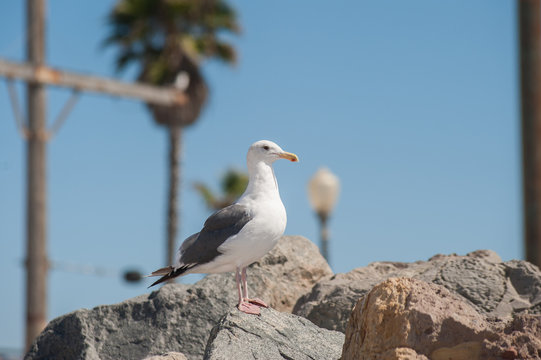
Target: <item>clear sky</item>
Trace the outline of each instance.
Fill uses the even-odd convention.
[[[180,235],[178,241],[199,230],[209,213],[192,185],[197,180],[216,186],[227,167],[245,168],[245,154],[252,141],[269,138],[300,157],[300,163],[278,162],[275,167],[288,217],[287,234],[299,234],[318,242],[317,221],[308,204],[306,186],[310,176],[321,166],[326,166],[341,179],[341,196],[331,220],[331,261],[334,272],[345,272],[374,261],[423,261],[437,253],[465,253],[478,249],[494,249],[503,259],[522,258],[522,227],[516,14],[515,2],[509,0],[411,1],[232,1],[238,11],[243,31],[234,41],[241,59],[235,68],[211,61],[202,67],[211,87],[211,100],[197,123],[184,131],[183,146]],[[48,252],[51,260],[121,270],[134,266],[147,273],[163,265],[165,237],[166,173],[167,140],[165,131],[154,124],[144,105],[134,101],[89,94],[82,96],[58,134],[48,145]],[[4,281],[0,305],[0,347],[21,348],[24,341],[25,171],[25,143],[17,133],[4,79],[0,81],[0,268]],[[114,76],[114,50],[99,47],[106,34],[105,17],[115,1],[89,1],[49,0],[47,6],[47,61],[50,66],[104,76]],[[144,284],[128,285],[119,278],[76,274],[53,270],[49,277],[49,319],[80,308],[113,303],[151,291]],[[24,1],[4,1],[0,5],[0,58],[24,60]],[[68,90],[51,89],[48,93],[48,121],[54,119],[69,96]],[[119,76],[126,80],[134,79],[135,68]]]

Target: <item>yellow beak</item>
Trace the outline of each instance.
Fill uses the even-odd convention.
[[[283,153],[279,153],[278,155],[280,158],[289,160],[293,162],[297,162],[299,161],[298,156],[292,153],[286,152],[281,152]]]

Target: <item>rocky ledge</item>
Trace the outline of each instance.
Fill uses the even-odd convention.
[[[482,314],[493,317],[508,318],[517,313],[530,314],[541,314],[541,272],[537,267],[527,262],[515,260],[503,262],[495,252],[487,250],[479,250],[463,256],[453,255],[437,255],[426,261],[419,261],[411,263],[389,262],[375,262],[363,267],[319,281],[308,294],[302,296],[295,305],[293,313],[307,318],[320,327],[345,332],[347,323],[354,305],[376,285],[389,278],[406,277],[440,285],[457,295]]]
[[[260,316],[243,314],[235,308],[236,298],[233,274],[210,275],[193,285],[173,284],[163,286],[158,290],[117,304],[79,310],[54,319],[35,341],[25,359],[143,359],[159,360],[204,359],[513,359],[541,359],[541,273],[538,268],[524,261],[503,262],[494,252],[483,250],[465,255],[438,255],[428,260],[411,263],[377,262],[344,274],[333,274],[316,247],[307,239],[297,236],[284,236],[274,250],[249,269],[250,290],[270,303],[271,309],[263,309]]]
[[[90,310],[81,309],[52,320],[32,346],[24,359],[139,359],[168,352],[181,352],[189,359],[202,359],[212,328],[236,306],[237,299],[234,275],[230,273],[209,275],[193,285],[171,284],[163,286],[156,291],[130,299],[118,304],[99,306]],[[248,276],[250,292],[265,300],[274,310],[290,312],[299,297],[309,292],[318,281],[334,274],[315,245],[306,238],[298,236],[284,236],[270,253],[248,269]]]

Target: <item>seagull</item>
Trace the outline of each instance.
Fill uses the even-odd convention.
[[[257,298],[249,298],[246,275],[246,268],[269,252],[275,245],[284,232],[287,220],[286,211],[279,194],[278,184],[272,166],[277,159],[285,159],[298,163],[298,158],[295,154],[284,151],[272,141],[262,140],[251,144],[247,154],[247,162],[249,181],[245,192],[235,203],[212,214],[205,222],[202,230],[184,240],[177,252],[174,264],[154,271],[148,276],[162,276],[149,287],[179,276],[194,273],[219,273],[236,271],[236,283],[238,294],[238,309],[244,313],[260,315],[260,307],[269,307],[265,302]]]

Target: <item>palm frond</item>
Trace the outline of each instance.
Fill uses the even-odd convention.
[[[248,184],[249,179],[247,174],[233,169],[229,169],[225,174],[222,180],[221,187],[222,185],[222,190],[225,196],[235,199],[241,196],[244,192]]]
[[[194,188],[198,191],[203,198],[208,208],[214,208],[217,202],[216,196],[212,193],[212,191],[204,184],[199,182],[194,184]]]
[[[179,56],[187,56],[197,63],[204,58],[215,58],[228,63],[234,63],[236,59],[236,54],[232,45],[225,42],[221,37],[225,33],[238,33],[240,29],[234,9],[225,0],[119,0],[107,18],[110,32],[103,42],[102,46],[116,46],[119,50],[116,61],[118,70],[123,70],[129,63],[138,62],[151,67],[152,79],[164,78],[164,71],[162,67],[166,64],[173,64],[179,62],[163,60],[164,57]],[[176,46],[176,51],[170,48]],[[178,71],[172,68],[170,72]],[[150,49],[151,53],[147,54]]]

